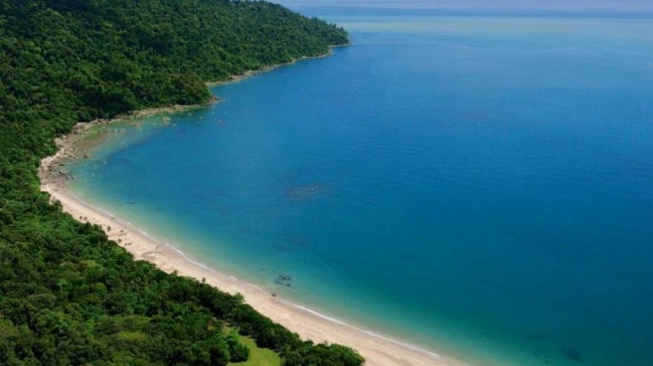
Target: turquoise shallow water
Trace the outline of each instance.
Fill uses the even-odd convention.
[[[329,16],[352,32],[353,46],[336,50],[331,57],[306,61],[212,90],[224,101],[211,107],[174,115],[168,125],[153,117],[138,126],[119,126],[118,138],[98,149],[92,158],[73,167],[76,192],[206,263],[250,280],[316,310],[429,349],[453,354],[482,365],[653,365],[653,315],[653,133],[653,21],[633,19],[390,16],[358,14],[354,16]],[[291,288],[274,281],[282,272],[292,275]]]

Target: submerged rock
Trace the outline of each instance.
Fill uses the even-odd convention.
[[[584,362],[581,354],[579,350],[572,348],[569,347],[565,347],[560,350],[563,356],[565,356],[567,359],[580,363]]]
[[[293,287],[291,283],[292,279],[292,275],[281,273],[283,274],[278,275],[276,279],[274,280],[275,284],[291,288]]]
[[[284,281],[291,281],[292,279],[292,277],[288,274],[280,274],[278,278],[279,280]]]

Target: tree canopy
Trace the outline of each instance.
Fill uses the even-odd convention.
[[[259,346],[276,350],[287,365],[360,365],[364,361],[353,349],[335,345],[314,345],[256,312],[238,296],[231,296],[196,280],[162,272],[149,262],[135,261],[130,254],[109,239],[99,227],[77,222],[40,191],[36,172],[40,159],[55,152],[54,138],[69,131],[76,122],[109,117],[142,108],[207,102],[212,97],[204,83],[305,56],[315,56],[328,52],[328,46],[348,43],[347,32],[320,20],[303,17],[278,5],[258,1],[197,0],[0,0],[0,365],[222,365],[248,357],[243,345],[223,331],[226,324],[253,338]]]

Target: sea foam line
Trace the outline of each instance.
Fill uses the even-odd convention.
[[[335,323],[368,335],[412,350],[432,357],[440,359],[441,356],[415,345],[399,341],[368,330],[362,329],[335,318],[326,315],[306,307],[287,301],[281,300],[290,306],[294,307],[330,322]]]

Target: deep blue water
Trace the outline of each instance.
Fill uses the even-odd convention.
[[[205,263],[250,280],[319,311],[430,349],[455,355],[481,365],[653,365],[653,39],[653,21],[644,19],[364,16],[330,16],[352,33],[353,46],[339,49],[330,57],[305,61],[213,90],[223,102],[191,113],[174,114],[167,125],[152,117],[138,126],[116,126],[119,138],[101,147],[91,159],[75,167],[77,193],[126,218]],[[291,288],[274,282],[280,273],[292,274]]]

